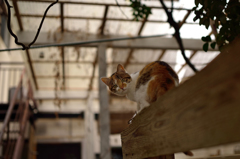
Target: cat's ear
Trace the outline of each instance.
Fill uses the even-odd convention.
[[[110,79],[106,77],[103,77],[101,78],[102,82],[103,82],[108,86],[110,83]]]
[[[125,69],[124,68],[121,64],[118,64],[117,68],[117,72],[122,72],[126,73]]]

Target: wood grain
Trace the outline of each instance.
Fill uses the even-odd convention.
[[[128,158],[137,159],[151,157],[202,148],[240,141],[240,67],[240,39],[234,41],[232,45],[226,49],[204,69],[189,80],[178,87],[168,92],[149,107],[145,109],[136,116],[130,126],[121,133],[122,143],[123,157]]]

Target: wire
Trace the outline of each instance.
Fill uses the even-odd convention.
[[[128,19],[130,19],[128,17],[123,11],[121,7],[118,2],[118,0],[115,0],[116,3],[123,15]]]
[[[26,47],[23,43],[19,42],[18,43],[18,38],[13,32],[11,28],[10,21],[11,23],[11,11],[12,5],[11,7],[7,0],[5,0],[5,2],[7,6],[8,12],[8,16],[7,27],[9,31],[10,34],[14,37],[15,41],[15,42],[17,45],[21,45],[23,47],[20,49],[25,50],[31,47],[32,43],[33,45],[37,39],[39,34],[45,18],[48,11],[51,7],[57,3],[58,3],[58,0],[57,0],[49,5],[47,9],[45,10],[44,15],[40,24],[37,32],[33,41],[27,46]]]
[[[172,35],[170,34],[160,34],[162,35],[157,35],[143,36],[127,37],[120,38],[106,39],[94,40],[90,41],[78,42],[65,43],[53,44],[41,45],[37,45],[33,46],[30,48],[28,49],[34,49],[41,48],[52,47],[69,46],[81,45],[86,44],[97,43],[101,43],[115,41],[129,40],[134,39],[152,38],[157,37],[161,37],[169,35]],[[4,49],[0,50],[0,52],[9,51],[13,51],[22,50],[22,48],[12,48],[8,49]]]

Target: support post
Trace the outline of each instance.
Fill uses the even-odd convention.
[[[109,98],[107,89],[104,83],[99,80],[99,92],[100,110],[100,119],[99,123],[100,135],[101,144],[100,142],[101,149],[100,158],[103,159],[110,159],[111,157],[111,151],[109,141],[110,130],[109,117]],[[107,66],[106,61],[106,46],[102,45],[99,45],[98,48],[98,54],[99,72],[99,77],[106,77],[106,70]]]
[[[90,90],[89,96],[87,102],[87,107],[85,111],[85,116],[84,120],[85,124],[85,134],[86,134],[84,146],[85,155],[84,158],[89,159],[93,159],[95,158],[94,151],[94,119],[94,114],[92,110],[92,102],[94,98],[93,99],[93,94]]]

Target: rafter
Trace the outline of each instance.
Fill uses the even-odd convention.
[[[64,3],[60,3],[60,15],[61,29],[62,34],[64,31]]]
[[[190,61],[195,55],[196,55],[197,51],[196,49],[195,52],[194,50],[192,54],[189,58]],[[181,73],[179,72],[188,64],[184,63],[186,64],[183,64],[181,68],[177,71],[177,74]]]
[[[87,16],[81,17],[83,16],[65,16],[62,18],[67,19],[81,19],[86,20],[84,19],[91,20],[103,20],[103,18],[91,17]],[[133,23],[133,20],[132,19],[116,18],[106,18],[107,21],[129,21],[127,22],[132,21]],[[21,17],[27,17],[42,18],[42,15],[38,14],[21,14]],[[157,23],[168,23],[167,21],[159,20],[146,20],[146,22]],[[59,16],[53,15],[46,15],[46,18],[51,18],[55,19],[60,17]],[[186,24],[194,24],[198,25],[198,23],[195,23],[189,22]],[[145,20],[140,20],[137,22],[142,22]],[[135,20],[134,22],[136,22]]]
[[[93,63],[92,64],[93,69],[92,74],[89,85],[88,91],[89,93],[88,94],[88,98],[90,94],[89,94],[93,87],[93,82],[95,74],[96,67],[98,59],[98,53],[96,53],[95,59]]]
[[[186,23],[187,18],[188,18],[191,13],[191,10],[188,10],[186,15],[185,15],[183,19],[179,24],[179,28],[181,28],[184,23]]]
[[[36,77],[32,63],[30,54],[28,48],[26,51],[27,61],[29,65],[31,73],[35,86],[36,90],[38,90],[39,86],[38,88],[38,84],[36,78]]]
[[[104,6],[106,5],[114,7],[131,7],[131,6],[127,4],[123,4],[109,3],[93,3],[87,2],[71,1],[60,1],[59,3],[73,4],[80,5],[89,5]],[[55,1],[51,0],[19,0],[17,1],[30,2],[36,2],[40,3],[44,2],[47,3],[51,3]],[[163,9],[163,7],[153,6],[148,6],[149,8],[158,9]],[[175,10],[190,10],[192,9],[182,8],[172,8]]]
[[[100,27],[100,34],[103,35],[104,33],[105,24],[107,19],[107,15],[109,6],[107,4],[105,7],[104,15],[102,21],[102,23]]]
[[[131,49],[129,52],[128,56],[124,65],[125,68],[129,65],[130,61],[131,58],[134,51],[134,49]],[[138,34],[138,36],[142,34],[141,33],[144,27],[147,20],[147,19],[145,16],[144,20],[143,20],[138,32],[137,36]]]
[[[13,2],[12,0],[14,8],[16,15],[17,19],[20,30],[21,31],[23,31],[23,27],[21,19],[20,14],[17,3],[17,0],[13,0]]]
[[[163,49],[161,53],[158,58],[158,61],[160,61],[165,54],[166,53],[166,49]]]

